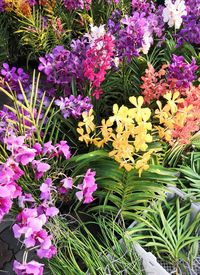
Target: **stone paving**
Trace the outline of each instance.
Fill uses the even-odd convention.
[[[6,219],[0,223],[0,274],[8,274],[10,275],[15,273],[12,270],[12,264],[17,254],[20,250],[20,248],[18,242],[13,236],[11,227],[12,225],[12,220],[11,222],[8,218]]]

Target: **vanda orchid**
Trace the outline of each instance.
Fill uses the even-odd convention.
[[[169,27],[175,27],[175,29],[179,29],[183,21],[182,17],[187,15],[186,7],[185,2],[184,0],[177,0],[174,2],[171,0],[165,0],[165,6],[166,6],[163,11],[163,20],[168,23]]]
[[[200,0],[10,0],[0,0],[0,241],[3,251],[0,255],[0,273],[10,274],[11,270],[18,275],[111,274],[144,275],[145,267],[142,263],[147,251],[155,256],[166,273],[183,274],[199,274],[198,253],[200,225],[198,203],[200,199],[200,58]],[[11,237],[12,244],[3,244],[8,231],[15,238],[17,249]],[[135,248],[135,240],[143,247],[144,253],[138,257]],[[193,212],[193,203],[197,211]]]

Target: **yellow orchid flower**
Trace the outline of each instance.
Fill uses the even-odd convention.
[[[80,134],[79,139],[80,141],[84,141],[87,145],[92,141],[89,135],[90,134],[84,134],[84,130],[81,128],[77,128],[77,132]]]
[[[178,91],[173,94],[172,93],[171,91],[169,92],[165,95],[164,96],[165,99],[167,99],[167,104],[170,108],[171,109],[171,113],[173,114],[177,112],[177,105],[178,103],[182,103],[183,101],[184,100],[179,98],[180,94]]]
[[[79,122],[78,125],[80,127],[81,127],[85,126],[86,130],[87,133],[89,134],[94,131],[96,127],[94,123],[93,124],[94,117],[93,113],[93,109],[90,109],[89,113],[85,112],[82,113],[83,122]]]
[[[142,156],[142,158],[137,161],[135,167],[138,171],[139,173],[139,177],[141,177],[142,171],[147,170],[148,170],[149,166],[148,161],[150,160],[151,156],[154,151],[152,148],[151,150],[150,150]]]
[[[112,146],[112,148],[108,155],[116,160],[120,165],[122,167],[128,171],[135,168],[138,157],[138,153],[145,152],[148,148],[148,143],[151,143],[153,140],[151,133],[152,129],[152,123],[147,121],[151,118],[151,110],[148,108],[142,108],[144,101],[142,95],[137,98],[133,96],[129,99],[131,103],[136,107],[132,108],[129,108],[123,105],[120,107],[116,104],[113,105],[113,115],[108,118],[107,120],[103,119],[100,126],[96,127],[93,122],[94,118],[92,109],[89,113],[85,113],[82,115],[83,119],[78,125],[79,127],[77,131],[80,135],[79,139],[85,141],[88,145],[88,143],[92,143],[99,148],[103,146],[108,143]],[[144,156],[143,162],[140,160],[137,164],[138,169],[140,169],[139,173],[141,174],[141,171],[147,169],[148,165],[144,163],[148,155],[144,153],[142,157]],[[81,129],[85,128],[86,134]],[[91,132],[93,132],[93,136],[90,137]]]
[[[142,96],[139,96],[138,99],[134,96],[130,97],[129,96],[129,100],[136,108],[140,109],[142,106],[144,102],[144,100]]]

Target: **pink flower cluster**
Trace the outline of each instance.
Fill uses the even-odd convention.
[[[27,138],[23,136],[11,136],[4,139],[4,144],[11,153],[6,162],[0,165],[0,222],[5,214],[9,213],[14,199],[18,199],[18,206],[23,210],[16,216],[16,222],[13,227],[14,236],[20,240],[25,245],[27,249],[35,249],[38,257],[50,259],[56,254],[56,248],[52,243],[52,236],[45,228],[50,218],[58,214],[59,210],[54,206],[52,193],[59,195],[66,195],[71,188],[77,188],[76,197],[84,203],[89,203],[94,200],[93,193],[97,188],[95,181],[95,172],[89,168],[83,178],[83,182],[76,187],[73,184],[73,179],[65,175],[64,179],[60,179],[60,186],[55,186],[51,178],[45,176],[45,173],[51,169],[50,165],[47,161],[51,161],[54,157],[63,156],[66,160],[70,159],[71,155],[70,149],[66,141],[62,140],[54,146],[51,141],[43,144],[36,143],[32,146],[26,145]],[[21,187],[19,186],[21,177],[25,174],[22,169],[26,166],[33,176],[33,181],[45,178],[39,188],[40,193],[36,202],[31,194],[23,193]],[[22,264],[15,260],[13,269],[18,274],[43,274],[43,265],[34,261]],[[54,181],[60,178],[60,174],[58,174]]]
[[[7,146],[7,148],[12,154],[12,156],[16,162],[25,166],[26,165],[34,160],[35,156],[36,150],[31,148],[28,148],[26,144],[24,144],[25,140],[25,138],[26,137],[22,136],[17,137],[13,135],[8,138],[6,138],[5,137],[4,142]]]
[[[175,125],[175,129],[172,133],[173,138],[179,140],[179,143],[185,144],[189,143],[192,136],[195,132],[199,131],[200,119],[200,114],[199,110],[200,106],[200,85],[198,86],[191,86],[186,92],[186,96],[185,100],[181,103],[178,104],[178,111],[180,114],[184,114],[184,108],[190,108],[191,105],[192,107],[188,113],[187,118],[185,122],[182,126]]]
[[[17,275],[24,275],[28,274],[33,275],[42,275],[44,267],[43,269],[44,264],[39,263],[33,260],[28,263],[24,264],[22,264],[15,260],[13,269]]]
[[[103,36],[97,37],[91,45],[91,46],[86,52],[86,58],[84,61],[84,76],[88,78],[91,82],[94,89],[93,96],[95,96],[98,100],[103,91],[100,87],[101,84],[105,79],[106,72],[111,66],[114,54],[114,39],[112,35],[108,34],[104,34]]]
[[[40,143],[35,143],[33,147],[36,151],[36,155],[42,155],[43,157],[46,156],[48,157],[48,159],[53,157],[57,157],[60,155],[64,155],[64,156],[66,160],[70,159],[71,155],[70,149],[67,143],[67,142],[62,140],[62,141],[54,146],[51,141],[44,143],[43,148]]]
[[[83,182],[83,183],[78,185],[77,187],[80,191],[77,192],[76,195],[79,200],[83,200],[84,199],[83,203],[89,203],[93,201],[94,199],[92,195],[94,191],[95,192],[97,188],[97,184],[95,182],[95,177],[96,173],[95,171],[91,171],[91,169],[88,169],[84,177]]]
[[[6,162],[1,165],[0,166],[0,221],[2,220],[5,214],[9,213],[10,210],[12,206],[12,200],[16,198],[21,195],[21,187],[18,186],[16,182],[24,173],[19,167],[18,163],[15,162],[12,158],[8,158]]]
[[[58,209],[54,207],[50,207],[46,208],[42,206],[31,208],[24,208],[21,213],[17,214],[16,221],[17,223],[13,225],[13,230],[15,238],[21,238],[23,235],[23,244],[28,248],[32,248],[36,247],[37,251],[38,258],[45,258],[49,259],[53,257],[56,253],[56,248],[52,245],[52,241],[51,241],[53,236],[48,234],[48,233],[43,227],[48,221],[48,215],[52,217],[58,214]]]
[[[11,155],[6,161],[6,162],[0,165],[0,222],[4,215],[8,213],[12,206],[12,201],[22,195],[21,187],[16,183],[24,174],[23,170],[19,167],[20,165],[25,166],[30,165],[35,173],[35,179],[39,179],[51,168],[49,164],[44,162],[40,159],[35,159],[36,157],[41,156],[45,159],[49,159],[55,156],[64,155],[65,159],[69,159],[71,155],[69,148],[66,141],[62,141],[54,146],[49,142],[45,143],[42,147],[38,142],[32,147],[34,148],[29,148],[25,143],[25,136],[20,136],[17,137],[13,135],[4,139],[4,143],[6,144],[7,148],[11,153]]]
[[[84,8],[88,10],[90,9],[90,7],[92,0],[64,0],[64,5],[67,10],[73,10],[80,9],[84,9]]]
[[[16,183],[19,179],[24,173],[18,164],[26,165],[31,162],[32,162],[35,156],[35,150],[27,147],[24,143],[25,137],[18,137],[12,136],[4,139],[5,144],[7,145],[7,149],[13,154],[6,160],[6,162],[0,165],[0,222],[4,215],[8,213],[12,206],[12,201],[21,195],[21,187]]]
[[[173,55],[172,57],[172,61],[170,65],[164,64],[159,71],[156,71],[152,65],[148,63],[148,67],[145,71],[145,75],[141,77],[143,81],[143,83],[141,86],[145,102],[150,103],[152,100],[159,99],[159,97],[165,95],[169,90],[173,92],[179,91],[181,95],[186,96],[188,91],[192,85],[193,81],[195,81],[197,77],[196,72],[198,67],[194,58],[192,60],[190,64],[186,62],[183,56],[179,56]]]
[[[76,196],[81,202],[83,199],[83,203],[87,204],[92,202],[94,200],[93,195],[97,188],[97,183],[96,185],[95,178],[96,172],[91,170],[89,168],[84,176],[83,181],[80,185],[79,183],[76,188],[81,191],[76,192]],[[60,181],[61,185],[59,189],[60,194],[64,194],[70,191],[68,190],[73,188],[73,180],[71,177],[67,177]]]
[[[141,85],[142,93],[145,103],[149,103],[154,100],[159,99],[160,97],[165,95],[169,89],[169,85],[165,78],[166,72],[168,65],[164,64],[158,72],[157,72],[151,64],[148,64],[148,68],[145,71],[145,75],[141,77],[143,84]]]
[[[15,238],[19,238],[28,249],[32,249],[35,248],[37,252],[37,256],[40,258],[44,258],[51,259],[56,253],[56,247],[52,244],[52,240],[53,236],[50,234],[43,228],[48,221],[49,218],[54,216],[58,214],[59,210],[52,205],[52,199],[51,195],[52,191],[56,190],[51,179],[52,178],[47,178],[44,182],[40,187],[40,197],[39,197],[42,202],[40,205],[37,205],[31,195],[32,194],[27,194],[19,197],[19,205],[25,209],[21,210],[23,211],[17,215],[16,220],[17,223],[13,225],[13,230]],[[88,169],[83,179],[83,183],[78,185],[77,187],[80,191],[75,194],[80,201],[84,199],[83,203],[89,203],[94,200],[93,196],[93,192],[97,190],[97,185],[95,182],[95,172],[90,169]],[[14,265],[14,271],[18,274],[29,274],[27,270],[30,270],[31,274],[43,274],[43,265],[37,262],[33,261],[26,264],[21,264],[15,260]],[[61,186],[58,191],[62,194],[65,194],[68,190],[73,188],[73,181],[71,177],[65,177],[61,182]],[[24,208],[24,204],[25,202],[30,204],[30,208]]]

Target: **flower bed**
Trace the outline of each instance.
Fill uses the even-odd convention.
[[[131,238],[145,246],[159,258],[178,272],[182,272],[181,263],[191,268],[198,259],[199,222],[200,158],[200,115],[199,111],[200,101],[200,0],[167,0],[163,1],[143,0],[65,0],[61,1],[55,0],[0,0],[0,7],[0,203],[0,223],[9,215],[13,216],[12,231],[21,246],[22,259],[13,259],[13,273],[40,275],[47,271],[51,274],[114,274],[144,274],[144,269],[132,245],[126,237],[126,228],[136,220],[137,226]],[[166,201],[165,195],[169,185],[184,191],[187,198],[184,205],[180,198]],[[196,205],[196,216],[189,220],[190,205]],[[120,248],[119,241],[121,237],[125,243],[125,249]],[[111,254],[110,263],[106,256]],[[30,259],[28,255],[37,255]]]

